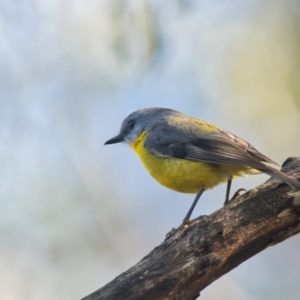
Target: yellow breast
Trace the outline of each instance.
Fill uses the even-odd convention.
[[[243,166],[237,166],[214,164],[189,160],[163,157],[158,156],[151,153],[144,147],[144,142],[148,133],[143,132],[130,146],[137,154],[146,168],[154,179],[164,186],[176,191],[186,193],[197,193],[200,188],[209,189],[219,184],[228,181],[229,177],[243,176],[252,173],[251,169]]]

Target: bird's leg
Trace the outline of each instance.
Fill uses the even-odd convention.
[[[189,220],[194,209],[200,197],[204,191],[204,189],[200,189],[197,194],[187,214],[183,220],[182,225],[180,227],[184,226],[185,225],[186,225]]]
[[[166,234],[165,242],[167,240],[176,233],[180,230],[184,228],[186,225],[190,225],[194,222],[200,220],[201,216],[197,218],[194,220],[190,220],[190,218],[195,207],[200,197],[204,191],[204,189],[200,189],[197,194],[187,214],[183,220],[182,224],[176,229],[173,228],[170,232]]]
[[[231,185],[232,181],[232,177],[230,177],[227,183],[227,186],[225,199],[224,206],[229,203],[230,200],[229,199]]]
[[[227,183],[227,186],[225,199],[224,206],[230,202],[234,200],[239,196],[241,191],[247,192],[246,191],[246,190],[242,188],[236,191],[232,198],[230,200],[229,197],[230,191],[232,180],[232,178],[230,178]]]

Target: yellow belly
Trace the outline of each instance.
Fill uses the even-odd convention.
[[[197,193],[200,188],[209,189],[219,184],[226,182],[231,178],[234,178],[238,176],[244,176],[250,174],[260,173],[259,172],[248,167],[242,166],[225,165],[208,163],[181,159],[162,157],[152,154],[145,149],[143,145],[144,136],[142,134],[140,138],[135,141],[136,142],[130,146],[137,154],[146,168],[154,179],[155,179],[161,184],[166,187],[179,192],[188,193]]]

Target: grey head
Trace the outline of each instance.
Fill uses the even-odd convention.
[[[157,123],[162,121],[166,117],[169,115],[180,114],[180,113],[171,109],[165,108],[159,108],[155,107],[153,108],[146,108],[138,110],[132,113],[123,120],[119,134],[105,142],[105,145],[110,144],[116,143],[123,142],[130,144],[135,141],[138,136],[144,131],[150,131]]]

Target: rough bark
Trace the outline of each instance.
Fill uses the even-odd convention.
[[[154,249],[138,263],[106,285],[83,299],[84,300],[134,300],[138,299],[149,300],[163,299],[168,300],[177,300],[181,299],[188,300],[196,299],[202,290],[214,281],[251,257],[268,247],[276,244],[300,232],[300,192],[276,179],[270,179],[265,183],[239,197],[224,207],[210,215],[201,219],[189,227],[178,231]],[[300,180],[300,158],[290,158],[284,164],[282,171]]]

